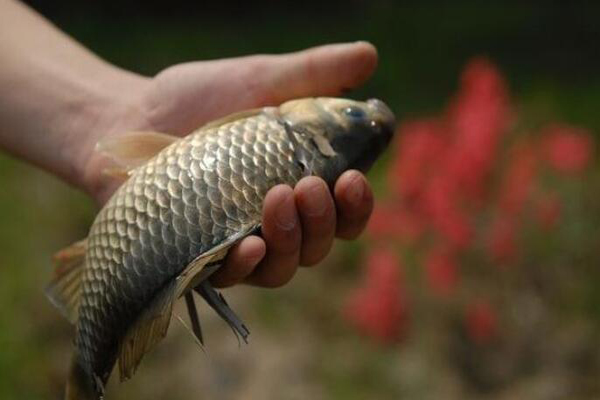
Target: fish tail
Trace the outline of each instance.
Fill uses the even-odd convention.
[[[80,358],[77,353],[73,357],[66,385],[65,400],[102,400],[103,396],[103,385],[89,373],[83,366]]]

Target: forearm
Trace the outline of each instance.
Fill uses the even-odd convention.
[[[89,153],[81,148],[94,145],[89,140],[93,130],[110,129],[110,115],[135,115],[125,111],[135,103],[134,97],[139,95],[147,83],[147,79],[108,64],[84,48],[29,8],[12,0],[0,0],[0,107],[0,147],[17,156],[52,172],[75,185],[84,186],[83,166]]]

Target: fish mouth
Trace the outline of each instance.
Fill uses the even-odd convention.
[[[380,100],[376,99],[369,99],[366,102],[371,117],[370,122],[371,131],[368,140],[364,149],[350,164],[350,168],[358,169],[362,172],[367,172],[380,155],[388,146],[395,132],[396,120],[394,114],[388,106]]]
[[[371,112],[372,118],[372,125],[375,129],[376,141],[379,148],[379,152],[383,151],[389,144],[395,132],[396,124],[396,119],[394,114],[388,106],[383,101],[373,98],[367,100],[366,103]]]
[[[396,124],[396,119],[394,114],[388,106],[382,101],[376,98],[372,98],[367,100],[366,102],[369,108],[372,110],[375,117],[374,120],[381,128],[381,133],[387,143],[391,139],[394,133]]]
[[[375,98],[371,98],[366,101],[366,102],[369,106],[370,107],[375,110],[382,115],[385,120],[389,121],[395,121],[395,117],[393,112],[391,110],[384,102],[380,100]]]

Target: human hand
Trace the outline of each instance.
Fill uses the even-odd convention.
[[[376,49],[368,43],[358,43],[323,46],[296,53],[273,56],[263,55],[220,60],[185,63],[168,68],[151,79],[140,78],[128,86],[124,95],[128,100],[118,107],[110,106],[100,112],[88,135],[80,136],[78,160],[82,174],[81,183],[98,202],[104,203],[115,189],[117,183],[102,175],[103,159],[93,151],[95,144],[105,135],[119,134],[133,130],[153,130],[183,136],[208,121],[239,110],[269,105],[276,105],[293,98],[313,96],[337,95],[364,82],[374,71],[377,61]],[[243,281],[260,286],[275,287],[283,285],[291,279],[299,265],[314,265],[323,259],[329,251],[335,236],[346,239],[355,238],[364,228],[372,210],[373,198],[371,190],[363,175],[357,171],[347,171],[337,181],[332,194],[323,180],[317,177],[305,177],[293,189],[285,185],[274,187],[268,193],[264,202],[262,228],[262,238],[253,236],[244,239],[230,251],[224,266],[211,277],[212,284],[219,287],[229,286]]]

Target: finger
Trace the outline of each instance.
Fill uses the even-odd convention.
[[[336,202],[338,215],[336,235],[343,239],[354,239],[364,230],[373,209],[373,195],[369,185],[364,176],[359,171],[351,170],[346,172],[337,180],[334,190],[334,195]]]
[[[251,274],[254,269],[265,255],[266,251],[266,247],[265,243],[260,237],[254,236],[249,236],[232,248],[228,254],[224,265],[211,276],[211,282],[214,287],[226,287],[234,285],[244,280],[247,276]]]
[[[188,133],[207,121],[244,109],[269,105],[277,105],[286,100],[299,97],[326,95],[337,95],[346,90],[360,85],[371,76],[377,64],[377,52],[374,46],[366,42],[325,45],[298,52],[279,55],[257,55],[209,61],[190,62],[169,67],[156,76],[144,104],[145,115],[153,129],[181,135]]]
[[[301,234],[299,218],[297,213],[293,190],[288,185],[277,185],[268,192],[265,198],[263,208],[262,235],[266,243],[266,256],[248,277],[245,281],[255,285],[267,287],[278,287],[288,282],[293,276],[298,266],[300,251]]]
[[[335,206],[330,192],[326,184],[321,178],[315,177],[307,177],[298,182],[294,190],[298,212],[300,217],[302,229],[302,241],[300,255],[300,264],[307,266],[315,265],[325,257],[331,248],[334,238],[336,226],[336,217]]]
[[[264,61],[270,63],[264,76],[266,88],[271,89],[271,93],[266,93],[275,104],[279,103],[292,98],[325,95],[337,95],[349,89],[357,87],[366,81],[372,74],[376,67],[378,58],[376,48],[368,42],[356,42],[354,43],[335,44],[316,47],[299,52],[269,57]]]

